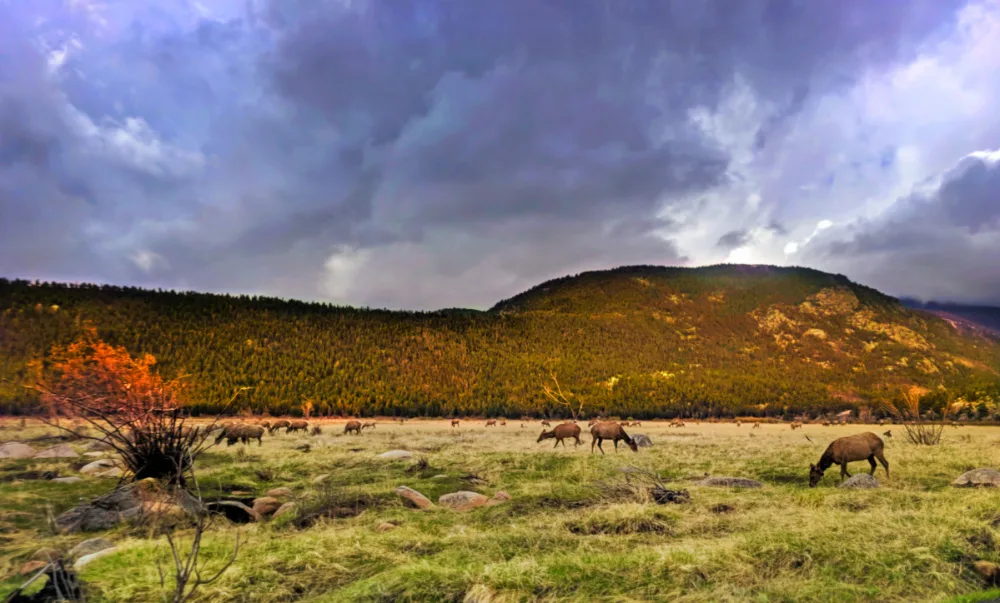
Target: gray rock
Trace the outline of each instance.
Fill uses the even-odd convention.
[[[123,475],[123,471],[119,467],[114,467],[105,471],[95,474],[95,477],[108,478],[118,478]]]
[[[695,485],[703,486],[718,487],[751,488],[759,488],[763,486],[761,482],[747,478],[737,477],[708,477],[695,483]]]
[[[293,515],[297,512],[298,508],[297,504],[293,502],[283,503],[273,514],[273,519],[278,519],[284,516],[289,515]]]
[[[59,444],[59,445],[46,449],[37,453],[33,458],[76,458],[80,456],[72,447],[67,444]]]
[[[20,442],[8,442],[0,445],[0,459],[22,459],[33,458],[36,453],[35,449],[27,445]]]
[[[252,507],[254,511],[262,516],[269,515],[277,511],[277,509],[281,507],[282,503],[274,497],[266,496],[254,499]]]
[[[435,480],[444,480],[449,478],[450,477],[446,474],[439,474],[431,477],[430,479]]]
[[[380,454],[375,457],[379,459],[397,460],[406,459],[410,459],[414,457],[413,453],[405,450],[392,450]]]
[[[166,507],[178,506],[189,512],[199,512],[201,508],[195,498],[185,492],[179,491],[171,495],[161,492],[155,480],[148,479],[121,486],[89,502],[81,504],[59,515],[54,522],[62,533],[71,533],[108,530],[131,518],[140,517],[154,505],[160,504]]]
[[[311,483],[316,484],[320,484],[324,482],[329,478],[329,474],[322,474],[315,476],[311,481]]]
[[[76,476],[70,476],[66,477],[53,478],[51,481],[55,483],[74,483],[83,481],[82,477]]]
[[[635,442],[638,447],[649,447],[653,446],[653,444],[648,436],[644,434],[633,434],[631,437]]]
[[[114,547],[114,543],[104,538],[97,537],[85,540],[73,547],[67,554],[69,558],[77,558]]]
[[[104,457],[106,453],[102,452],[96,452],[92,451],[90,452],[84,452],[83,456],[94,458],[99,458]]]
[[[880,483],[871,475],[867,473],[861,473],[852,476],[844,481],[838,486],[839,488],[854,489],[872,489],[880,487]]]
[[[1000,487],[1000,471],[990,468],[979,468],[967,472],[958,477],[952,484],[954,487]]]
[[[396,524],[389,522],[383,522],[376,526],[376,531],[382,533],[395,529],[397,526]]]
[[[396,494],[413,504],[415,506],[422,509],[432,507],[434,506],[432,502],[422,494],[411,488],[404,486],[398,486],[395,490]]]
[[[489,498],[479,493],[468,491],[460,491],[439,496],[438,504],[457,511],[465,511],[485,505],[489,500]]]
[[[111,547],[113,548],[106,549],[87,555],[81,557],[74,563],[73,568],[78,571],[84,568],[85,566],[98,559],[112,554],[118,551],[118,547]]]
[[[80,473],[87,475],[95,475],[116,467],[115,462],[110,459],[101,459],[87,464],[80,469]]]

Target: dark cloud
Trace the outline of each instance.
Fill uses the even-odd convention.
[[[152,5],[98,26],[69,9],[43,5],[47,20],[23,7],[0,30],[0,272],[83,274],[101,279],[215,290],[239,290],[401,307],[486,306],[546,277],[625,263],[668,263],[686,260],[672,239],[681,227],[663,211],[704,206],[704,195],[732,182],[730,150],[691,118],[694,109],[712,112],[736,84],[748,87],[767,112],[754,137],[758,147],[772,144],[814,97],[845,88],[869,71],[911,57],[923,39],[952,17],[957,2],[928,0],[904,3],[767,1],[595,0],[324,2],[273,0],[255,11],[202,22],[173,5]],[[734,248],[752,240],[747,226],[721,217],[719,248]],[[35,38],[70,49],[57,76]],[[782,236],[785,226],[772,222],[766,228]]]

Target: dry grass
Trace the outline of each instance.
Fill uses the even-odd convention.
[[[996,492],[951,488],[948,483],[966,469],[996,465],[1000,427],[948,428],[939,447],[914,446],[897,438],[886,441],[892,476],[879,491],[837,490],[837,471],[830,471],[817,489],[807,488],[808,468],[833,438],[879,427],[806,425],[793,433],[787,425],[688,424],[682,434],[659,421],[631,430],[651,436],[654,448],[590,455],[589,445],[554,449],[548,441],[536,444],[539,422],[484,428],[482,421],[465,421],[455,430],[445,421],[412,420],[403,425],[383,421],[360,436],[343,435],[342,423],[322,422],[323,434],[265,436],[263,447],[214,447],[199,462],[199,477],[207,499],[240,490],[256,496],[275,486],[290,486],[313,517],[304,522],[291,519],[243,527],[249,539],[233,568],[201,594],[202,601],[908,601],[940,601],[977,592],[984,587],[969,567],[975,559],[1000,560]],[[57,511],[112,486],[114,481],[90,479],[72,485],[17,478],[40,470],[69,475],[82,461],[0,461],[0,578],[8,576],[40,546],[69,547],[85,536],[52,536],[45,529],[45,504]],[[109,535],[123,544],[121,552],[94,562],[83,573],[94,601],[148,601],[160,598],[154,558],[163,543],[122,527]],[[406,508],[391,492],[396,485],[409,485],[435,500],[443,493],[463,489],[490,494],[503,489],[514,497],[510,503],[460,514],[440,509],[417,511]],[[689,504],[658,505],[620,469],[628,464],[657,471],[672,486],[690,490]],[[693,486],[692,481],[707,474],[751,477],[766,483],[765,488],[741,491]],[[222,564],[237,526],[223,527],[208,536],[204,556]],[[43,427],[16,428],[16,421],[5,421],[0,441],[39,436]],[[398,447],[416,452],[418,461],[379,461],[374,455]],[[383,534],[374,530],[383,520],[400,526]],[[17,581],[0,582],[0,596]],[[851,466],[852,473],[868,469],[865,462]],[[321,486],[312,482],[320,474],[329,475]],[[296,449],[309,441],[309,453]]]

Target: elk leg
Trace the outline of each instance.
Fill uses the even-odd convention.
[[[594,451],[594,447],[598,439],[594,438],[592,440],[591,451],[592,454]]]
[[[871,466],[870,475],[874,476],[877,466],[874,456],[874,454],[873,454],[869,456],[867,460],[868,460]]]
[[[885,469],[886,473],[887,479],[889,475],[889,465],[887,461],[881,451],[878,451],[875,455]]]
[[[554,447],[555,449],[558,445],[560,440],[557,439],[555,443]]]
[[[600,453],[605,454],[602,446],[603,438],[598,438],[598,449],[602,452]]]
[[[847,463],[846,461],[842,463],[841,464],[841,475],[842,479],[846,477],[847,478],[851,477],[847,470]]]
[[[575,446],[577,446],[581,445],[581,441],[579,437],[580,436],[574,436],[576,441]]]

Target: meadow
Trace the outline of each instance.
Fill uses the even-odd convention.
[[[509,420],[506,426],[485,427],[483,420],[463,420],[455,429],[445,420],[382,421],[359,435],[344,435],[344,421],[321,420],[321,434],[264,435],[263,444],[213,446],[198,459],[197,474],[204,498],[249,500],[279,486],[289,488],[300,512],[261,523],[213,522],[202,553],[210,568],[222,565],[238,532],[246,539],[233,565],[215,582],[200,589],[195,600],[245,602],[308,601],[843,601],[977,601],[992,597],[971,564],[978,560],[1000,562],[1000,510],[996,490],[952,488],[953,479],[969,469],[998,466],[999,427],[987,426],[948,427],[940,446],[916,446],[905,442],[901,426],[806,426],[793,432],[787,424],[690,423],[677,429],[664,422],[646,422],[627,431],[649,435],[654,445],[637,452],[605,442],[606,454],[592,453],[585,422],[581,447],[536,443],[540,422]],[[155,560],[168,553],[164,539],[125,525],[103,533],[56,535],[47,518],[115,487],[116,479],[89,477],[74,483],[55,483],[45,478],[74,475],[92,458],[0,460],[0,597],[24,581],[17,570],[41,547],[65,550],[94,535],[110,539],[120,548],[81,570],[90,601],[161,601],[161,588]],[[836,436],[891,429],[894,437],[885,438],[891,477],[878,468],[879,490],[838,489],[839,471],[832,467],[817,488],[808,488],[808,468]],[[444,508],[412,509],[393,491],[407,485],[437,502],[439,495],[462,490],[511,495],[506,503],[460,512]],[[658,473],[670,488],[687,489],[690,503],[657,504],[640,475],[621,471],[630,466]],[[0,420],[0,442],[33,440],[54,430],[36,421]],[[763,482],[762,488],[742,489],[696,485],[705,476],[742,476]],[[383,460],[375,455],[399,449],[414,452],[413,459]],[[852,475],[869,470],[865,461],[850,465]],[[87,441],[69,443],[82,453]]]

